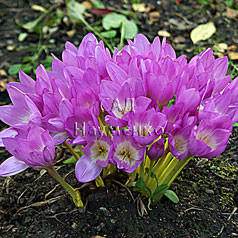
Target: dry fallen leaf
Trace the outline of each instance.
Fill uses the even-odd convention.
[[[86,1],[82,2],[82,3],[86,8],[87,9],[92,9],[92,4],[90,2]]]
[[[9,82],[15,82],[16,80],[16,78],[12,75],[10,75],[8,81]]]
[[[194,27],[192,26],[194,25],[189,24],[189,25],[184,21],[178,20],[174,18],[172,18],[168,20],[169,25],[170,23],[170,28],[173,28],[174,25],[176,28],[176,29],[181,30],[188,30]]]
[[[206,40],[210,38],[216,31],[216,28],[213,22],[208,22],[207,24],[203,24],[199,25],[191,31],[190,36],[190,37],[194,44],[202,40]]]
[[[218,45],[214,45],[213,48],[218,50],[220,53],[224,53],[228,48],[228,45],[225,43],[219,43]]]
[[[195,50],[191,48],[188,48],[184,50],[189,53],[194,51]]]
[[[150,12],[149,15],[150,21],[153,22],[158,22],[159,21],[160,13],[156,11],[152,12]]]
[[[160,30],[159,32],[158,30],[158,35],[164,37],[169,37],[172,35],[170,33],[164,30]]]
[[[0,92],[2,92],[6,90],[6,82],[5,81],[1,79],[0,82]]]
[[[146,12],[146,13],[150,11],[151,9],[150,5],[149,5],[146,7],[145,3],[135,3],[131,5],[133,6],[132,7],[134,11],[139,12]]]
[[[4,69],[0,69],[0,76],[7,76],[7,74],[5,70]]]
[[[233,51],[237,49],[237,46],[236,45],[232,45],[228,47],[228,50]]]
[[[76,33],[76,29],[73,29],[69,31],[68,30],[67,34],[69,37],[73,37],[75,34]]]
[[[218,46],[221,50],[222,49],[227,50],[228,49],[228,45],[225,43],[219,43]]]
[[[16,47],[15,45],[10,45],[8,46],[7,47],[8,52],[9,51],[13,51]]]
[[[145,3],[136,3],[132,4],[132,7],[134,11],[139,12],[145,12],[146,10]]]
[[[238,18],[238,11],[235,10],[228,7],[226,7],[226,17],[232,19],[236,18],[237,16]]]
[[[228,54],[231,60],[238,60],[238,52],[229,52]]]
[[[183,43],[187,40],[182,36],[177,36],[179,37],[175,37],[173,41],[175,43]]]
[[[237,44],[238,44],[238,37],[232,37],[233,42]]]
[[[45,12],[47,11],[45,8],[39,5],[32,5],[31,8],[36,11]]]
[[[94,236],[92,237],[90,238],[104,238],[106,237],[98,236]]]
[[[224,56],[224,54],[219,52],[214,52],[214,55],[218,57],[219,58],[225,57]]]

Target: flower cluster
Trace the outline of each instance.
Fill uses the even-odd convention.
[[[0,144],[5,147],[13,156],[0,165],[0,176],[7,176],[15,174],[25,169],[29,166],[35,168],[43,168],[54,164],[54,146],[66,142],[71,145],[80,145],[84,154],[76,163],[75,171],[77,179],[81,182],[93,181],[108,164],[113,164],[129,173],[133,172],[147,156],[154,161],[169,152],[180,161],[190,156],[199,156],[207,158],[215,157],[225,149],[234,123],[238,121],[238,77],[231,82],[231,75],[226,75],[228,64],[227,57],[215,59],[212,50],[208,49],[195,56],[188,62],[185,55],[176,58],[175,50],[163,39],[162,43],[157,36],[151,44],[144,35],[139,34],[121,50],[115,49],[113,56],[104,46],[102,41],[98,42],[94,35],[89,33],[82,41],[78,49],[68,41],[61,60],[53,56],[52,71],[46,71],[42,65],[37,68],[35,81],[21,71],[19,72],[20,82],[11,82],[6,86],[13,105],[0,106],[0,119],[12,127],[0,132]]]

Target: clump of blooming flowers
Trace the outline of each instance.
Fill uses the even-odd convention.
[[[161,41],[157,36],[151,44],[144,35],[139,34],[121,50],[115,49],[113,56],[104,46],[102,41],[98,42],[94,35],[90,33],[84,37],[78,49],[71,42],[66,42],[66,48],[63,52],[61,61],[53,55],[52,71],[46,71],[42,65],[37,68],[35,81],[20,70],[19,74],[20,82],[8,82],[7,89],[13,105],[0,106],[0,120],[12,127],[0,132],[0,145],[5,147],[13,155],[0,165],[0,176],[9,176],[19,173],[28,167],[39,168],[54,168],[54,160],[55,146],[64,143],[70,146],[79,146],[84,154],[77,162],[75,168],[76,178],[81,182],[87,182],[96,179],[105,167],[111,164],[129,173],[140,173],[137,167],[146,165],[146,160],[152,161],[151,167],[161,180],[161,183],[169,184],[176,177],[168,167],[176,163],[182,164],[175,169],[180,170],[185,164],[179,161],[187,160],[195,156],[210,158],[215,157],[225,150],[234,123],[238,122],[238,77],[231,82],[231,75],[226,75],[228,64],[227,56],[215,60],[212,49],[208,49],[195,56],[188,62],[185,55],[177,57],[172,47],[167,43],[165,38]],[[172,178],[159,177],[163,174]]]

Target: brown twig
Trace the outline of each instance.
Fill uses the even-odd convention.
[[[131,197],[134,203],[136,201],[133,195],[128,187],[118,181],[114,179],[111,180],[116,183],[127,190]]]
[[[50,204],[55,202],[61,199],[67,195],[68,194],[63,194],[65,195],[61,195],[57,197],[49,199],[49,200],[38,202],[34,203],[24,207],[20,208],[17,212],[18,213],[23,210],[29,208],[34,207],[38,207],[46,204]]]
[[[66,148],[62,146],[60,149],[60,150],[57,155],[55,160],[56,164],[58,162],[61,162],[59,161],[62,157],[63,158]]]
[[[230,221],[231,218],[237,210],[237,207],[235,207],[229,216],[227,220],[227,222]],[[224,224],[221,229],[218,233],[217,236],[221,235],[224,230],[226,224]]]
[[[137,209],[139,216],[143,217],[143,216],[148,214],[147,210],[139,194],[137,198],[136,197],[137,205]]]
[[[48,196],[56,190],[56,188],[60,186],[60,184],[57,184],[54,188],[49,191],[45,196],[45,198],[46,200]]]
[[[28,189],[32,190],[32,188],[28,186],[27,187],[20,195],[17,200],[17,204],[19,204],[21,198],[25,193]]]
[[[69,214],[73,213],[74,212],[79,210],[77,209],[75,209],[69,212],[61,212],[56,214],[52,216],[46,216],[46,218],[54,218],[55,219],[62,224],[65,225],[65,223],[61,222],[57,217],[58,215]]]
[[[204,210],[196,207],[192,207],[187,209],[183,212],[185,213],[191,210],[195,210],[202,211]]]

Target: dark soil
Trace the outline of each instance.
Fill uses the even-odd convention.
[[[238,237],[238,211],[234,212],[238,204],[238,129],[235,127],[226,150],[223,154],[214,159],[193,159],[184,169],[170,188],[177,193],[180,199],[179,204],[174,204],[164,197],[159,204],[151,206],[152,210],[142,217],[138,216],[138,208],[125,188],[112,181],[106,181],[106,188],[98,188],[92,183],[85,187],[76,180],[73,171],[73,165],[63,165],[61,160],[70,156],[66,151],[57,164],[59,173],[64,176],[70,171],[66,179],[72,186],[80,188],[84,202],[87,203],[86,210],[76,209],[69,195],[44,171],[29,169],[17,175],[6,178],[0,178],[0,238],[50,238],[57,237],[68,238],[101,236],[105,237],[117,238],[190,237],[206,238],[213,237]],[[238,19],[226,19],[225,14],[226,8],[223,1],[207,1],[215,4],[215,8],[209,5],[203,6],[194,1],[180,1],[179,5],[172,1],[150,1],[150,11],[158,11],[160,15],[159,21],[153,24],[149,23],[149,13],[137,13],[139,32],[144,34],[151,40],[156,36],[158,30],[165,30],[171,33],[171,37],[167,39],[176,49],[178,56],[185,53],[190,57],[204,49],[219,43],[225,43],[229,46],[236,45],[238,41]],[[0,1],[0,70],[7,72],[11,65],[22,63],[23,58],[27,55],[32,56],[37,49],[39,35],[31,32],[25,41],[19,42],[17,38],[20,32],[25,32],[15,22],[16,18],[26,22],[32,20],[42,13],[31,10],[32,1],[6,1]],[[66,24],[62,21],[58,26],[58,30],[48,38],[42,38],[41,44],[48,44],[48,51],[60,57],[65,41],[68,40],[78,45],[87,31],[82,25]],[[209,40],[193,45],[189,36],[191,29],[198,25],[212,20],[217,28],[217,33]],[[0,105],[10,104],[10,101],[4,88],[0,91]],[[17,76],[10,76],[0,71],[0,80],[7,82],[17,80]],[[105,6],[112,6],[117,9],[122,9],[122,2],[116,1],[107,1]],[[0,163],[10,156],[5,149],[0,148]],[[100,18],[91,14],[87,19],[93,26]],[[34,1],[34,3],[43,6],[48,9],[51,4],[47,1]],[[66,33],[75,27],[76,33],[71,39]],[[42,53],[36,63],[40,64],[47,54]],[[228,71],[238,74],[231,65]],[[15,46],[14,50],[6,49],[10,45]],[[122,181],[121,176],[113,178],[117,181]],[[28,49],[21,50],[21,46],[29,46]],[[143,198],[143,203],[147,208],[147,200]],[[184,38],[181,43],[178,39],[179,35]],[[62,4],[58,6],[65,11],[65,6]],[[2,122],[0,130],[6,127]],[[124,0],[130,9],[131,4]],[[139,195],[133,192],[134,198]],[[59,153],[62,148],[58,148]]]

